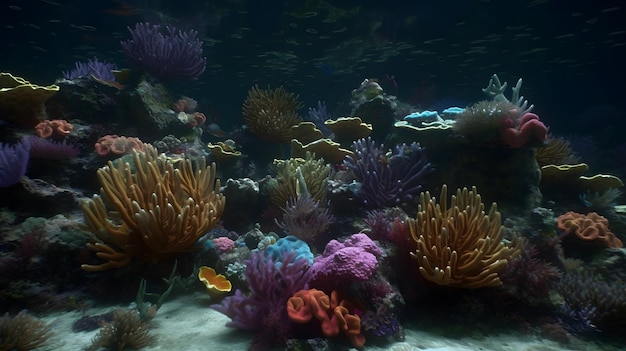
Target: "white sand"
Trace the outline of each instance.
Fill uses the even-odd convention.
[[[207,295],[199,293],[193,294],[166,301],[152,322],[152,334],[156,336],[156,342],[152,346],[144,348],[145,351],[160,350],[177,350],[200,351],[213,350],[246,351],[253,334],[224,327],[229,318],[209,308],[210,300]],[[405,341],[396,343],[383,348],[366,344],[365,350],[416,351],[552,351],[563,350],[581,350],[581,348],[565,348],[550,340],[531,338],[527,340],[521,339],[520,336],[500,335],[489,336],[480,340],[468,338],[456,339],[449,339],[419,331],[406,329],[405,334]],[[85,350],[98,331],[74,333],[71,328],[73,323],[82,316],[80,312],[69,312],[47,316],[42,319],[52,324],[55,335],[50,339],[49,349],[68,351]],[[111,308],[99,308],[87,311],[88,316],[107,312]],[[598,349],[588,344],[584,349],[589,350]]]

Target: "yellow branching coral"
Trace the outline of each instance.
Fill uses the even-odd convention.
[[[180,162],[177,168],[164,156],[159,156],[154,148],[147,143],[145,152],[133,151],[134,171],[131,165],[120,160],[114,163],[111,161],[97,172],[101,187],[102,196],[96,195],[81,204],[87,226],[95,235],[97,240],[88,244],[88,248],[96,252],[97,257],[108,262],[97,265],[82,265],[83,270],[98,271],[125,266],[135,257],[142,261],[155,262],[179,252],[190,250],[197,240],[214,226],[221,216],[225,202],[225,197],[219,193],[220,181],[215,179],[215,163],[208,166],[203,158],[195,170],[190,160],[186,159]],[[109,212],[107,206],[113,208]]]
[[[245,123],[251,130],[255,134],[262,139],[275,142],[286,143],[292,139],[292,127],[301,122],[301,119],[297,111],[303,106],[298,100],[298,95],[286,91],[282,86],[276,89],[262,89],[255,85],[249,92],[247,97],[243,104],[242,110]]]
[[[421,275],[426,279],[439,285],[466,288],[476,288],[502,285],[497,273],[507,264],[508,260],[519,255],[521,248],[521,241],[505,242],[500,214],[494,202],[488,214],[484,212],[485,207],[474,186],[470,192],[467,188],[458,189],[456,194],[451,197],[450,206],[447,205],[447,186],[443,185],[438,204],[435,198],[431,198],[429,192],[421,193],[417,219],[408,220],[411,236],[418,248],[411,255],[418,262]]]
[[[322,202],[326,194],[326,186],[330,171],[330,165],[325,163],[323,159],[316,159],[314,154],[307,152],[305,158],[291,158],[287,160],[275,160],[274,164],[276,168],[278,184],[271,190],[270,195],[273,203],[277,206],[283,208],[290,199],[297,197],[298,187],[297,170],[299,167],[307,190],[313,199]]]

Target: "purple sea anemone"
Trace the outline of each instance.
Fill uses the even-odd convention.
[[[105,61],[101,62],[95,57],[93,59],[86,62],[75,62],[75,68],[69,71],[63,71],[62,74],[65,79],[71,80],[83,77],[87,77],[92,75],[97,78],[101,80],[108,81],[115,81],[115,75],[110,71],[117,69],[117,66],[113,63],[109,63]]]
[[[166,79],[187,78],[196,79],[204,72],[206,65],[206,59],[203,55],[202,41],[198,39],[198,32],[194,30],[184,31],[166,26],[164,31],[161,26],[148,23],[137,23],[134,28],[128,28],[133,39],[120,42],[122,48],[130,62],[158,78]]]

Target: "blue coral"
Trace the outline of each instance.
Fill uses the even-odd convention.
[[[273,244],[268,246],[265,250],[265,255],[275,261],[277,265],[282,264],[281,260],[284,255],[287,254],[293,253],[293,262],[302,259],[306,260],[309,264],[310,267],[313,263],[314,256],[307,243],[291,235],[279,239]]]

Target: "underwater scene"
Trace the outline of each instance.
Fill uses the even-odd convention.
[[[621,1],[555,0],[413,0],[216,0],[212,1],[106,0],[5,0],[0,7],[2,47],[0,51],[0,350],[99,350],[494,351],[626,350],[626,199],[623,194],[626,164],[626,7]]]

